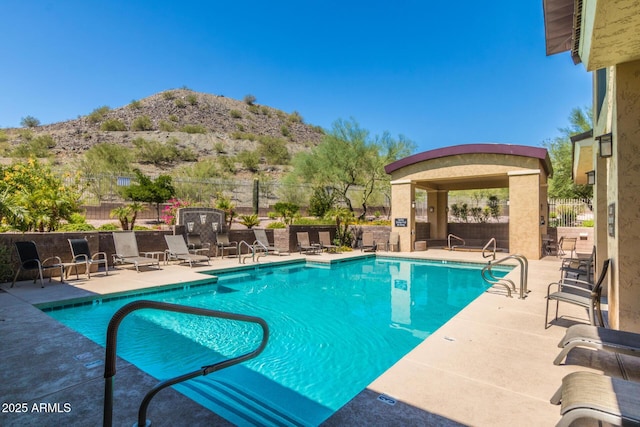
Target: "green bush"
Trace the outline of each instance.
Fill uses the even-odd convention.
[[[151,228],[145,226],[135,225],[133,228],[134,231],[138,230],[139,231],[147,230],[151,230]]]
[[[173,114],[168,117],[170,121],[174,122],[178,122],[179,120],[178,116],[174,114]]]
[[[162,95],[165,100],[171,100],[175,99],[175,93],[171,91],[164,91]]]
[[[108,119],[103,122],[100,127],[100,130],[105,131],[124,131],[127,129],[126,128],[125,124],[121,121],[117,119]]]
[[[294,111],[289,115],[288,120],[293,123],[303,123],[304,121],[302,116],[296,111]]]
[[[585,227],[594,227],[594,220],[586,220],[582,221],[582,226]]]
[[[234,110],[236,109],[230,111],[230,116],[233,118],[240,118],[242,117],[242,113],[238,110]]]
[[[92,124],[95,124],[103,120],[108,112],[110,111],[110,107],[106,106],[102,106],[95,109],[87,116],[87,120]]]
[[[24,127],[30,128],[39,126],[40,124],[40,120],[32,116],[27,116],[22,118],[20,124]]]
[[[96,229],[93,225],[86,223],[65,223],[67,224],[63,224],[57,228],[57,231],[65,232],[80,231],[92,231]]]
[[[291,136],[291,132],[287,126],[286,125],[282,125],[280,131],[281,129],[281,134],[286,137],[290,137]]]
[[[252,106],[255,102],[257,99],[254,95],[248,94],[244,96],[244,101],[247,105]]]
[[[268,224],[266,228],[271,229],[281,229],[286,228],[286,224],[285,224],[282,222],[273,222],[269,224]]]
[[[136,100],[132,100],[130,104],[129,103],[129,108],[134,109],[140,109],[142,106],[140,101]]]
[[[50,155],[49,149],[55,147],[56,143],[51,135],[41,135],[22,143],[15,147],[11,153],[12,157],[21,158],[27,158],[31,157],[40,158],[44,158]]]
[[[120,230],[120,226],[118,224],[114,223],[105,223],[107,224],[103,224],[98,227],[98,230],[103,231],[115,231]]]
[[[260,160],[259,156],[256,152],[252,151],[245,150],[236,155],[236,160],[243,165],[245,169],[255,172],[258,170],[259,160]]]
[[[206,134],[208,130],[204,127],[200,125],[186,125],[182,127],[181,131],[184,132],[191,134],[195,134],[197,133],[202,134]]]
[[[174,104],[179,108],[185,108],[186,106],[186,102],[181,99],[175,99]]]
[[[186,96],[186,102],[193,106],[197,105],[198,102],[197,97],[195,94],[190,94]]]
[[[134,131],[149,131],[153,130],[153,125],[151,120],[149,116],[144,115],[139,117],[135,118],[130,128]]]
[[[259,225],[260,223],[260,219],[259,221],[258,215],[254,214],[250,215],[240,215],[240,224],[244,225],[245,226],[249,229]]]
[[[291,156],[288,150],[286,141],[281,139],[267,136],[264,136],[259,139],[258,153],[265,158],[268,164],[277,165],[285,165],[289,164]]]
[[[175,131],[175,127],[172,123],[162,120],[161,120],[159,124],[159,128],[161,131],[168,132],[173,132]]]

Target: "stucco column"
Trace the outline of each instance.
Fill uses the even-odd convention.
[[[436,190],[434,191],[427,191],[427,195],[428,217],[430,225],[430,239],[446,239],[448,230],[448,191],[442,190]]]
[[[509,179],[509,253],[518,253],[531,260],[538,260],[541,256],[540,219],[540,170],[524,170],[508,173]]]
[[[640,333],[640,263],[637,258],[640,251],[640,212],[638,208],[640,204],[640,129],[638,121],[640,114],[640,60],[619,65],[615,68],[615,108],[613,112],[614,118],[612,131],[613,137],[613,156],[605,160],[608,165],[608,206],[613,204],[612,209],[615,216],[615,236],[607,236],[609,256],[614,259],[609,277],[616,292],[609,293],[612,327]],[[598,264],[605,260],[599,257]]]
[[[414,250],[415,228],[415,209],[411,206],[415,199],[415,186],[411,181],[405,180],[399,180],[397,181],[391,181],[391,197],[392,215],[391,222],[392,232],[399,232],[400,252],[411,252]]]

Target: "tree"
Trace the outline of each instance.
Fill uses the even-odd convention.
[[[30,116],[23,117],[20,122],[21,126],[25,127],[30,128],[36,127],[40,125],[40,120],[34,117],[29,115]]]
[[[542,144],[548,150],[554,171],[553,176],[549,181],[548,197],[553,198],[588,198],[592,197],[592,187],[587,185],[578,185],[574,184],[572,176],[573,164],[572,165],[573,152],[572,154],[573,147],[570,137],[574,135],[580,134],[592,129],[591,116],[591,108],[574,108],[571,112],[569,118],[569,126],[564,128],[559,129],[561,135],[551,140],[546,141]]]
[[[225,197],[222,193],[218,193],[216,197],[216,208],[224,211],[226,221],[227,229],[230,229],[234,218],[236,214],[235,207],[230,198]]]
[[[110,213],[110,218],[117,218],[121,224],[122,230],[133,230],[138,213],[144,210],[144,207],[138,202],[133,202],[133,203],[113,209]]]
[[[172,184],[172,178],[167,175],[160,175],[154,180],[152,180],[141,172],[138,168],[133,171],[136,175],[138,183],[129,185],[123,191],[125,197],[134,201],[155,204],[157,215],[157,222],[160,223],[160,204],[165,202],[175,196],[175,189]]]
[[[369,200],[373,193],[379,191],[390,191],[389,178],[383,169],[385,165],[408,155],[414,150],[415,144],[401,136],[396,140],[386,132],[380,137],[370,138],[368,130],[361,129],[355,119],[349,121],[337,120],[333,125],[332,130],[325,135],[322,142],[309,153],[299,153],[294,159],[294,173],[298,179],[312,184],[316,187],[328,187],[336,201],[344,203],[350,211],[354,211],[353,202],[349,193],[357,188],[361,200],[363,211],[359,218],[365,218]]]

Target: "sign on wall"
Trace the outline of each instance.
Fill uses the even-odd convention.
[[[408,222],[407,218],[396,218],[395,217],[394,222],[395,227],[407,227],[408,223]]]

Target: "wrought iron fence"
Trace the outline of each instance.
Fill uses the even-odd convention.
[[[593,226],[593,206],[592,199],[548,199],[549,211],[549,226],[554,227],[576,227]]]

